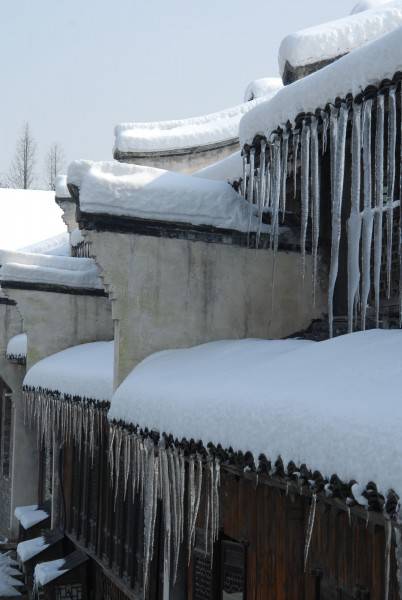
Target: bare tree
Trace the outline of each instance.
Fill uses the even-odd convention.
[[[45,169],[46,177],[46,185],[49,190],[55,190],[56,186],[56,178],[60,173],[64,167],[65,161],[63,148],[59,144],[55,142],[51,146],[46,157],[46,165]]]
[[[23,127],[22,132],[17,142],[15,154],[7,179],[9,187],[24,189],[28,189],[32,187],[35,177],[34,171],[36,160],[36,143],[31,133],[30,127],[28,122],[26,122]]]

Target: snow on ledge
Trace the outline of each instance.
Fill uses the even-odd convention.
[[[70,256],[70,251],[69,236],[68,232],[64,232],[58,235],[43,240],[35,243],[29,246],[19,249],[19,251],[28,253],[41,254],[53,255],[62,256]]]
[[[243,166],[241,152],[238,151],[219,161],[192,173],[192,177],[197,177],[220,181],[233,182],[238,180],[243,177]]]
[[[394,31],[356,50],[318,71],[281,89],[273,98],[260,104],[242,118],[240,125],[240,137],[241,145],[252,143],[254,138],[257,134],[268,136],[280,126],[284,127],[289,120],[292,124],[300,113],[314,113],[317,108],[323,108],[329,103],[333,103],[337,97],[343,98],[350,94],[355,96],[362,92],[367,86],[372,85],[378,86],[384,79],[392,79],[395,73],[402,70],[402,26]]]
[[[55,193],[57,198],[60,198],[71,199],[71,196],[67,186],[67,177],[64,173],[63,175],[58,175],[56,178],[56,189]]]
[[[22,333],[13,337],[9,340],[7,345],[6,354],[7,358],[20,359],[26,358],[27,352],[27,337],[26,333]]]
[[[251,230],[256,230],[259,226],[255,207],[250,205],[225,182],[209,180],[155,168],[121,163],[115,161],[108,163],[95,163],[85,173],[79,183],[80,191],[80,207],[83,212],[105,214],[135,218],[191,224],[197,226],[201,225],[246,232],[251,220]]]
[[[115,127],[115,151],[124,152],[156,152],[188,149],[199,146],[210,145],[237,140],[240,118],[260,102],[262,98],[257,98],[249,102],[245,102],[237,106],[217,112],[201,116],[178,120],[163,121],[155,122],[121,123]],[[266,94],[270,96],[274,95],[279,87],[278,79],[275,84],[273,78],[269,86],[266,86]]]
[[[63,567],[66,563],[65,559],[56,559],[56,560],[40,563],[35,566],[34,573],[35,586],[39,585],[43,587],[55,579],[68,572],[68,568],[63,570]]]
[[[369,10],[365,10],[340,19],[296,32],[285,37],[281,44],[279,52],[279,70],[283,75],[287,61],[293,67],[304,66],[341,56],[377,38],[394,30],[402,25],[402,4],[401,0],[396,0]]]
[[[402,363],[398,358],[402,352],[402,330],[374,330],[346,335],[319,343],[296,340],[251,340],[215,342],[188,349],[159,352],[142,361],[119,387],[112,398],[109,419],[121,420],[181,438],[200,440],[253,453],[255,460],[262,453],[273,461],[280,455],[286,465],[291,460],[299,465],[303,463],[327,477],[335,473],[344,481],[356,480],[363,485],[373,480],[383,494],[392,488],[402,496],[402,462],[395,459],[402,452],[402,408],[400,400],[400,383],[402,375]]]
[[[350,14],[352,15],[360,13],[364,11],[368,10],[389,4],[393,3],[393,0],[361,0],[355,5]]]
[[[282,88],[283,84],[281,78],[277,77],[266,77],[253,80],[247,85],[244,96],[244,101],[249,102],[255,99],[264,97],[271,96]]]
[[[104,289],[99,275],[99,270],[94,260],[89,258],[64,257],[29,253],[0,251],[0,280],[6,281],[13,281],[65,286],[67,287],[89,289]]]
[[[17,554],[19,558],[22,562],[26,562],[49,547],[49,544],[46,543],[43,536],[39,536],[39,537],[28,540],[21,542],[17,545]]]
[[[28,387],[37,388],[59,392],[64,395],[77,396],[88,399],[100,401],[110,401],[113,391],[113,378],[114,344],[112,340],[111,342],[94,342],[71,347],[45,358],[38,362],[27,372],[23,384]]]
[[[28,529],[41,522],[48,518],[49,514],[45,511],[41,509],[39,509],[37,505],[29,505],[15,508],[14,514],[16,518],[20,523],[24,529]]]

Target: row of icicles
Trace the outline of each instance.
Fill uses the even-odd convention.
[[[311,239],[313,294],[314,304],[316,295],[320,233],[320,206],[321,202],[320,155],[325,154],[329,138],[331,165],[331,253],[328,290],[328,310],[330,337],[333,333],[334,292],[338,274],[341,235],[348,120],[352,120],[351,159],[351,187],[349,212],[347,227],[348,331],[352,331],[359,315],[362,329],[366,328],[367,309],[372,285],[374,289],[375,321],[378,328],[380,315],[380,297],[384,212],[386,220],[386,298],[391,296],[391,278],[394,210],[400,206],[399,200],[394,200],[396,187],[397,109],[396,86],[391,86],[387,95],[387,107],[385,95],[379,92],[375,103],[371,97],[360,103],[342,103],[340,107],[330,106],[330,112],[322,111],[319,117],[311,116],[303,120],[301,128],[273,133],[268,142],[261,139],[258,161],[254,147],[243,151],[243,175],[240,193],[257,208],[261,224],[255,241],[259,244],[263,214],[268,212],[271,218],[270,243],[275,254],[278,248],[280,224],[285,218],[289,172],[293,172],[293,191],[296,199],[298,174],[300,169],[300,186],[301,222],[300,227],[301,273],[304,279],[305,269],[307,230],[310,219],[311,224]],[[402,315],[402,307],[400,299],[398,309]],[[402,88],[399,101],[402,107]],[[398,161],[402,160],[399,150]],[[384,118],[388,112],[387,124]],[[401,191],[402,181],[397,189]]]

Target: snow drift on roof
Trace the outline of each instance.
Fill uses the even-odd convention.
[[[30,190],[21,190],[0,188],[0,248],[14,250],[31,245],[66,231],[66,227],[62,220],[62,212],[55,202],[55,192]]]
[[[213,180],[231,182],[237,181],[243,176],[242,169],[243,170],[241,153],[238,151],[225,158],[191,174],[194,177],[199,177]]]
[[[17,252],[0,251],[0,279],[4,281],[13,281],[46,284],[60,285],[74,288],[97,289],[103,289],[102,283],[99,276],[99,270],[94,260],[89,258],[78,258],[55,256]]]
[[[261,452],[273,461],[280,455],[286,465],[291,460],[317,470],[328,477],[335,473],[344,481],[354,479],[363,484],[374,480],[383,493],[392,487],[398,494],[402,494],[402,462],[396,459],[402,451],[402,409],[400,399],[400,383],[402,375],[402,363],[398,358],[402,352],[402,332],[398,330],[376,330],[346,335],[323,342],[243,340],[211,343],[189,349],[164,351],[150,356],[138,365],[114,393],[109,419],[120,419],[182,438],[199,440],[254,453],[255,460]]]
[[[66,231],[62,233],[52,237],[33,244],[29,246],[19,249],[23,252],[38,254],[42,254],[62,256],[70,256],[70,248],[69,235]]]
[[[357,14],[361,12],[382,6],[393,2],[393,0],[362,0],[356,4],[352,10],[350,14],[352,15]]]
[[[24,380],[24,385],[29,387],[46,389],[68,395],[100,401],[109,401],[112,395],[113,387],[113,362],[114,342],[94,342],[71,347],[48,357],[35,364],[27,373]]]
[[[247,231],[252,210],[251,227],[255,231],[258,227],[258,221],[254,213],[256,209],[238,195],[231,186],[223,182],[214,181],[145,166],[124,164],[116,162],[106,163],[95,163],[86,172],[80,184],[80,208],[84,212],[107,214],[163,221],[179,222],[195,225],[203,225],[242,231]]]
[[[15,336],[11,338],[8,342],[6,352],[6,357],[21,358],[25,358],[27,354],[27,335],[24,333]]]
[[[354,51],[322,69],[281,89],[274,98],[260,104],[242,118],[240,125],[240,136],[241,144],[251,144],[256,134],[268,135],[279,126],[285,126],[288,121],[293,122],[300,112],[314,113],[317,108],[323,108],[338,97],[343,98],[350,93],[354,95],[361,93],[368,85],[377,85],[387,78],[392,78],[394,74],[402,69],[402,26],[398,29]]]
[[[222,111],[198,117],[177,120],[143,123],[123,123],[116,126],[115,131],[115,150],[122,152],[153,152],[183,149],[231,141],[238,139],[238,128],[241,117],[259,103],[262,99],[256,99]],[[272,86],[272,90],[267,94],[272,97],[279,87]]]
[[[278,77],[266,77],[253,80],[247,85],[244,96],[244,101],[247,102],[251,101],[257,98],[265,97],[271,95],[276,92],[283,87],[282,79]]]
[[[294,67],[302,66],[338,57],[375,39],[397,28],[402,25],[402,4],[400,0],[388,3],[383,6],[363,11],[341,19],[306,29],[289,35],[282,41],[279,52],[279,71],[283,74],[287,62]]]
[[[70,193],[67,187],[67,177],[64,173],[63,175],[58,175],[56,178],[56,192],[55,190],[56,197],[61,198],[71,198]]]

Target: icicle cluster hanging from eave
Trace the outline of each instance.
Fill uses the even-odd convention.
[[[284,221],[286,213],[286,199],[291,191],[300,204],[300,235],[301,275],[304,279],[308,228],[311,224],[312,277],[313,302],[315,302],[318,266],[318,249],[320,240],[321,176],[321,155],[325,154],[329,142],[330,159],[331,239],[328,290],[328,315],[330,336],[333,336],[334,296],[339,274],[340,247],[343,236],[347,237],[347,282],[348,328],[351,332],[355,327],[366,328],[368,314],[379,327],[381,296],[390,301],[392,278],[394,211],[399,208],[402,185],[402,117],[402,87],[396,75],[393,82],[385,82],[375,93],[372,88],[355,99],[351,98],[297,119],[293,127],[289,122],[286,129],[278,129],[268,139],[257,137],[252,147],[243,148],[243,177],[242,188],[245,198],[250,202],[257,205],[261,220],[268,214],[271,225],[271,249],[277,250],[278,223]],[[346,171],[351,173],[351,190],[344,188]],[[402,294],[399,292],[399,314],[402,323]],[[383,252],[383,235],[387,246]],[[372,298],[372,311],[367,312]],[[400,274],[402,274],[402,263],[400,259]],[[380,290],[382,279],[385,284]],[[351,139],[349,147],[349,130]]]
[[[94,457],[95,447],[101,443],[107,419],[107,413],[110,406],[109,402],[101,402],[79,397],[66,395],[56,391],[47,390],[40,388],[33,388],[25,386],[23,390],[25,424],[36,428],[38,447],[52,448],[54,436],[61,443],[75,442],[80,449],[83,443],[89,444],[91,457]]]
[[[163,544],[164,598],[168,599],[171,583],[175,583],[177,577],[180,549],[185,547],[189,561],[195,541],[196,522],[203,504],[203,528],[205,535],[204,553],[212,560],[214,544],[218,537],[219,527],[219,503],[220,463],[218,458],[205,452],[194,452],[185,458],[184,450],[163,436],[145,435],[134,428],[112,422],[110,428],[110,444],[109,451],[110,473],[116,496],[123,485],[124,498],[131,480],[133,496],[141,499],[144,522],[144,550],[143,589],[145,595],[149,581],[150,566],[153,555],[158,501],[162,506]]]

